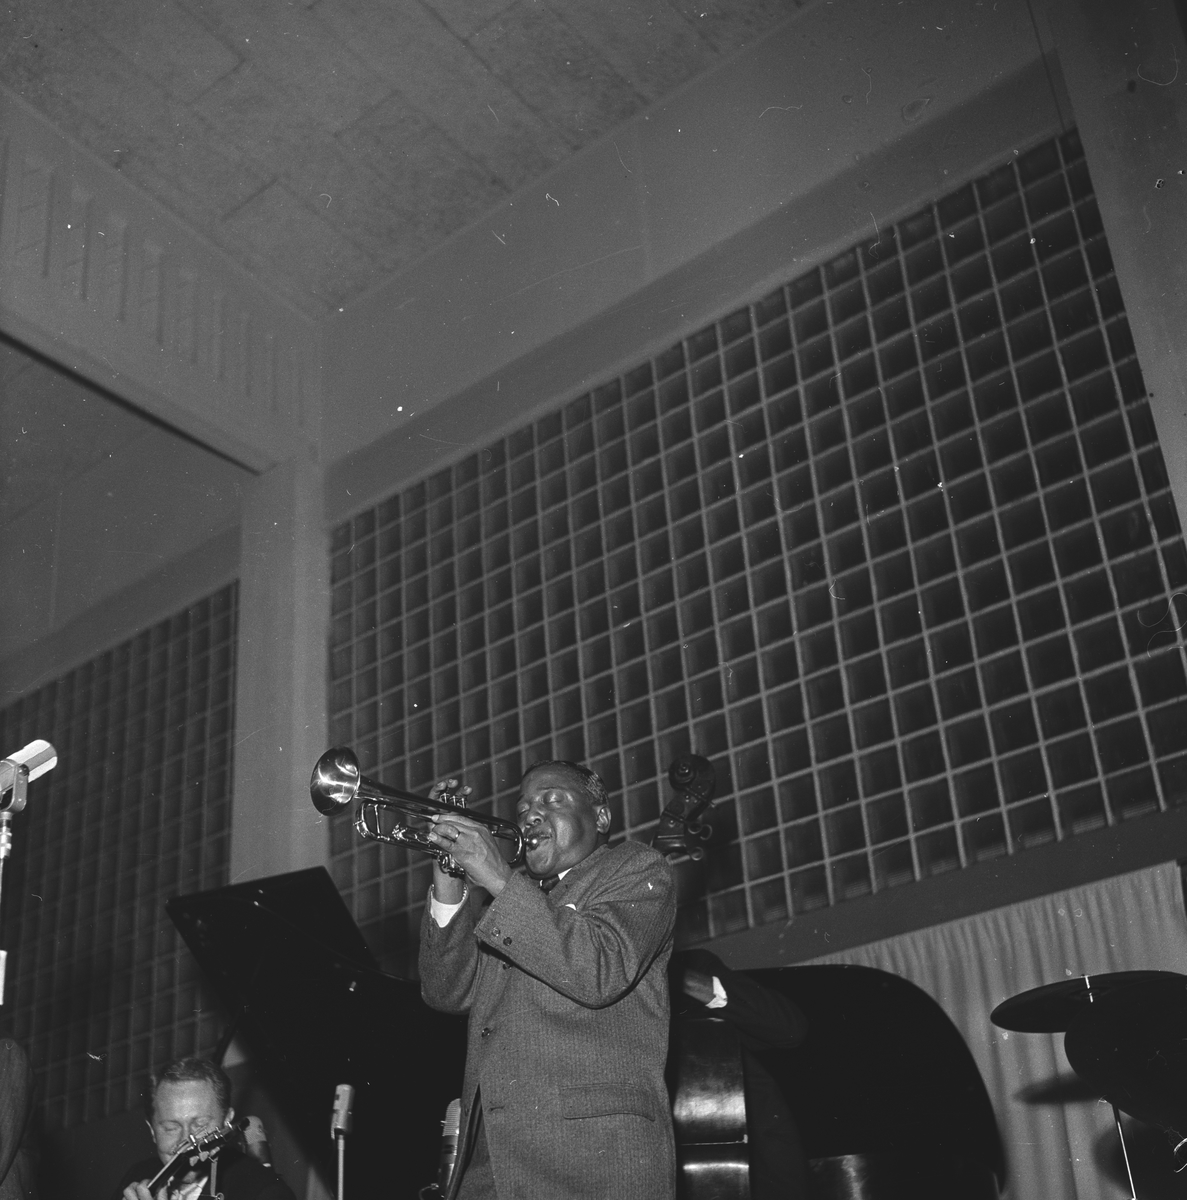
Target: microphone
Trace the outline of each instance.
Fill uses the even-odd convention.
[[[22,811],[25,803],[24,785],[53,769],[57,763],[57,755],[52,745],[44,740],[39,739],[31,742],[20,750],[0,761],[0,811]],[[4,799],[6,793],[11,793],[8,798]]]
[[[265,1128],[260,1118],[254,1115],[250,1115],[244,1118],[246,1124],[243,1130],[243,1137],[246,1153],[267,1167],[272,1167],[272,1156]]]
[[[351,1132],[353,1123],[352,1110],[354,1095],[354,1090],[351,1085],[344,1083],[338,1085],[336,1089],[331,1124],[331,1136],[335,1139]]]
[[[449,1101],[443,1123],[442,1145],[438,1179],[439,1194],[443,1197],[447,1194],[457,1155],[460,1130],[460,1098]]]

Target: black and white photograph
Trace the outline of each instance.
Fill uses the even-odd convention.
[[[0,1200],[1187,1200],[1187,0],[7,0],[0,4]]]

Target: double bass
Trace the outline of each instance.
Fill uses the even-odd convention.
[[[744,1081],[740,1042],[735,1028],[718,1017],[693,1017],[672,1021],[668,1069],[678,1164],[678,1192],[682,1200],[750,1200]],[[676,758],[667,774],[674,795],[664,809],[652,844],[673,862],[702,860],[713,829],[702,816],[710,808],[716,788],[716,773],[709,760],[690,753]]]

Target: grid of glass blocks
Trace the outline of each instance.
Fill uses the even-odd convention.
[[[617,795],[616,829],[646,840],[663,803],[666,765],[689,748],[713,759],[724,778],[703,894],[682,909],[682,938],[718,936],[1177,804],[1187,788],[1187,684],[1180,636],[1187,554],[1086,165],[1075,131],[1040,145],[561,408],[348,521],[334,532],[331,694],[333,741],[357,746],[366,772],[414,790],[457,772],[507,814],[520,768],[549,755],[590,761]],[[333,871],[363,926],[409,941],[426,891],[427,863],[357,842],[343,820],[333,828]]]
[[[5,872],[0,944],[9,949],[7,990],[1,1027],[26,1047],[37,1076],[45,1126],[53,1130],[137,1107],[145,1073],[176,1055],[211,1052],[222,1029],[213,999],[163,908],[171,896],[226,884],[228,868],[237,586],[232,584],[13,703],[0,713],[0,745],[17,748],[38,737],[52,742],[59,756],[55,770],[31,784],[28,807],[13,819],[14,850]]]

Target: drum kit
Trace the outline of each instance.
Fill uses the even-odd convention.
[[[1064,1050],[1075,1073],[1095,1092],[1111,1104],[1133,1200],[1137,1199],[1129,1153],[1120,1119],[1121,1111],[1164,1132],[1172,1144],[1175,1171],[1187,1168],[1187,976],[1166,971],[1131,971],[1072,978],[1032,989],[1009,998],[993,1010],[990,1020],[1002,1029],[1021,1032],[1065,1033]]]

